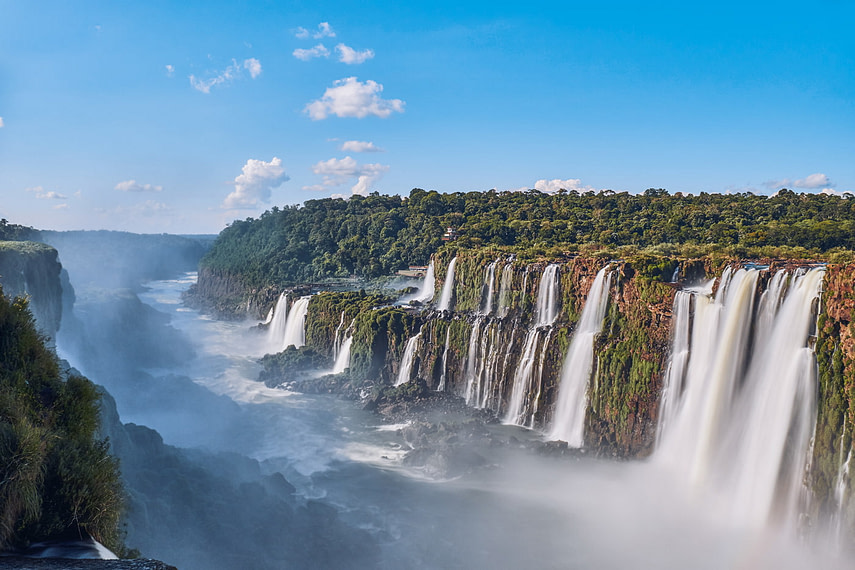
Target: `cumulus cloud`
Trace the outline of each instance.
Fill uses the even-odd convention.
[[[170,64],[166,64],[165,67],[167,74],[168,78],[173,76],[175,71],[175,67]]]
[[[36,198],[40,199],[59,200],[66,200],[67,196],[54,191],[45,191],[42,186],[38,186],[34,187],[26,188],[26,192],[34,194]]]
[[[242,169],[242,173],[234,179],[235,190],[227,196],[222,205],[225,209],[241,209],[254,208],[261,202],[269,202],[272,190],[290,179],[283,168],[281,159],[274,157],[269,163],[262,160],[249,159]]]
[[[63,203],[55,205],[51,208],[54,210],[65,210],[69,209],[69,204],[67,203]]]
[[[298,27],[295,31],[295,36],[299,39],[309,39],[310,37],[316,39],[321,39],[325,37],[334,37],[337,35],[328,22],[321,22],[317,27],[316,31],[312,32],[302,27]]]
[[[341,145],[340,149],[345,152],[355,152],[359,153],[372,152],[385,152],[384,149],[375,146],[373,142],[350,140],[351,141],[346,141]]]
[[[360,64],[374,57],[374,53],[373,50],[369,49],[358,51],[340,42],[335,48],[339,55],[339,61],[348,64]]]
[[[294,50],[292,53],[294,57],[303,61],[308,61],[314,58],[327,57],[331,54],[329,51],[323,44],[319,44],[309,49],[303,49],[299,48]]]
[[[348,156],[342,159],[332,158],[326,161],[319,162],[312,167],[314,173],[323,177],[323,184],[303,187],[304,190],[325,190],[343,185],[353,179],[358,179],[351,189],[353,194],[368,195],[373,184],[386,172],[391,168],[387,165],[377,164],[358,164],[356,160]]]
[[[248,70],[252,79],[256,79],[260,75],[262,71],[262,67],[260,61],[255,58],[250,58],[243,61],[244,68]]]
[[[3,128],[4,126],[4,122],[2,117],[0,117],[0,128]]]
[[[552,179],[550,180],[542,179],[535,182],[534,189],[546,193],[555,193],[562,189],[569,191],[573,191],[574,190],[580,193],[591,191],[597,192],[595,188],[591,186],[583,186],[581,183],[581,179]]]
[[[129,180],[118,183],[113,189],[126,192],[160,192],[163,190],[162,186],[147,184],[140,184],[133,180]]]
[[[787,178],[776,180],[771,180],[764,183],[767,188],[774,189],[778,189],[786,187],[791,187],[805,189],[832,188],[834,185],[826,175],[822,173],[815,173],[809,175],[804,178],[794,180]]]
[[[204,79],[199,78],[194,75],[189,76],[190,83],[193,88],[203,93],[209,94],[213,87],[229,83],[242,75],[244,69],[248,70],[251,78],[255,79],[261,74],[261,66],[260,61],[254,58],[250,58],[245,60],[241,63],[233,59],[231,64],[224,70],[220,72],[216,72],[214,76]]]
[[[370,115],[385,118],[395,112],[403,113],[405,103],[399,99],[382,99],[380,95],[384,87],[372,80],[361,82],[355,77],[349,77],[335,81],[333,86],[326,89],[321,99],[312,102],[305,107],[305,111],[312,120],[321,120],[333,115],[340,117],[350,117],[363,118]]]

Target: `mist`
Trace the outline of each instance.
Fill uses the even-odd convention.
[[[852,555],[837,547],[833,536],[799,541],[785,528],[739,526],[716,508],[722,497],[685,484],[666,464],[643,460],[630,462],[588,457],[584,453],[553,455],[530,443],[545,439],[540,433],[515,426],[488,425],[485,433],[461,436],[460,469],[441,472],[407,460],[407,452],[419,445],[413,436],[415,426],[389,426],[355,402],[268,388],[256,380],[268,342],[257,321],[218,322],[182,305],[181,294],[194,280],[192,257],[158,257],[156,246],[123,243],[120,265],[105,263],[98,240],[64,235],[54,239],[74,290],[65,307],[57,347],[60,355],[109,392],[104,401],[104,430],[119,457],[129,496],[127,543],[144,554],[186,568],[608,568],[847,568]]]

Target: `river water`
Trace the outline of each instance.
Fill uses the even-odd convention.
[[[304,395],[266,387],[255,380],[260,369],[256,361],[264,353],[265,339],[252,322],[220,322],[181,305],[181,293],[195,281],[195,273],[177,279],[148,283],[141,300],[171,318],[171,324],[191,342],[196,354],[167,372],[188,376],[196,384],[237,404],[242,421],[221,423],[219,418],[182,422],[136,412],[119,402],[123,420],[146,424],[161,432],[166,443],[184,447],[203,447],[216,451],[235,451],[260,461],[266,472],[281,471],[303,497],[320,499],[336,507],[345,522],[370,533],[380,546],[380,568],[566,568],[581,569],[658,568],[851,568],[826,544],[807,545],[784,531],[740,527],[718,513],[704,492],[688,491],[676,481],[677,474],[656,463],[543,457],[514,446],[480,450],[491,466],[452,480],[435,481],[400,463],[407,447],[398,431],[353,403],[332,397]],[[540,434],[514,426],[495,426],[503,437],[538,438]]]

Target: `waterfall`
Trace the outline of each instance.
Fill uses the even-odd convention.
[[[480,308],[480,313],[484,315],[488,315],[492,312],[495,278],[495,271],[498,260],[496,260],[488,265],[485,273],[485,282],[482,289],[486,291],[486,296]]]
[[[475,407],[482,407],[483,395],[486,391],[485,366],[490,357],[489,342],[489,326],[481,328],[485,321],[485,317],[479,315],[474,322],[470,338],[465,372],[466,384],[464,395],[467,405]]]
[[[527,334],[522,355],[515,371],[510,400],[503,421],[508,424],[525,425],[529,424],[529,414],[535,407],[530,396],[533,383],[541,380],[543,358],[541,352],[546,350],[548,342],[540,342],[544,338],[548,341],[551,331],[544,335],[544,330],[551,326],[557,316],[558,282],[557,265],[551,264],[545,268],[540,281],[535,309],[535,321]]]
[[[539,287],[536,308],[537,326],[542,326],[551,325],[555,320],[557,316],[558,306],[558,287],[559,283],[558,274],[558,264],[550,264],[545,269]]]
[[[337,328],[336,335],[335,360],[332,374],[338,374],[344,372],[350,365],[350,357],[353,338],[353,331],[356,319],[354,317],[349,326],[345,329],[339,344],[339,333]],[[340,329],[344,321],[344,312],[343,310],[339,327]]]
[[[597,273],[585,303],[567,352],[562,368],[555,413],[550,434],[551,439],[567,441],[570,446],[581,447],[584,441],[584,422],[588,399],[588,386],[592,370],[594,353],[594,343],[601,330],[607,306],[611,279],[611,273],[607,265]]]
[[[422,333],[422,329],[419,332],[408,340],[400,366],[398,375],[394,386],[399,386],[409,381],[411,376],[414,359],[416,353],[419,346]]]
[[[274,352],[279,352],[282,348],[282,343],[285,336],[288,310],[288,296],[283,291],[280,295],[272,311],[272,315],[267,330],[267,339],[266,343],[269,351]]]
[[[510,302],[511,284],[513,273],[513,266],[510,260],[507,261],[502,270],[499,295],[498,317],[503,318],[508,314],[510,307]]]
[[[705,292],[688,292],[692,297],[691,317],[693,321],[688,346],[688,359],[681,374],[674,363],[678,340],[675,335],[666,388],[670,402],[663,406],[656,460],[674,470],[693,487],[709,489],[721,497],[717,504],[725,517],[745,526],[763,527],[775,513],[783,522],[794,520],[816,414],[815,358],[809,342],[816,320],[815,307],[824,273],[821,268],[791,273],[779,271],[756,302],[760,270],[726,268],[714,300]],[[675,297],[675,313],[686,309],[684,297]]]
[[[303,296],[294,302],[289,312],[285,326],[284,338],[280,350],[283,350],[289,346],[293,346],[300,349],[305,343],[305,321],[309,303],[311,296]],[[274,320],[276,319],[274,314]]]
[[[448,266],[445,281],[442,290],[439,304],[436,310],[443,311],[447,311],[452,310],[452,301],[454,286],[454,279],[457,256],[451,260]]]
[[[428,303],[433,299],[435,292],[435,273],[433,260],[431,260],[421,286],[411,301],[417,301],[420,303]]]
[[[341,335],[341,331],[344,324],[345,316],[345,311],[341,311],[340,321],[335,331],[334,337],[333,350],[334,359],[337,359],[341,348],[341,345],[344,339]]]
[[[273,318],[274,313],[274,309],[272,306],[265,319],[261,324],[266,325],[270,324]]]
[[[342,343],[341,347],[334,363],[333,374],[343,373],[350,365],[350,361],[351,347],[353,339],[352,333],[347,335]]]
[[[446,335],[444,349],[442,359],[442,371],[440,381],[436,391],[444,391],[446,386],[447,364],[447,360],[450,343],[450,338],[451,328],[449,325],[446,330]]]

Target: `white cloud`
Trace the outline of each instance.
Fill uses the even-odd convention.
[[[0,117],[0,128],[4,127],[5,125],[2,117]]]
[[[352,117],[363,118],[370,115],[385,118],[395,112],[404,112],[404,102],[399,99],[381,99],[380,94],[383,90],[383,86],[371,80],[362,83],[355,77],[349,77],[335,81],[333,86],[326,89],[322,98],[306,105],[305,111],[312,120],[322,120],[333,114],[339,117]]]
[[[853,197],[854,192],[846,191],[837,191],[832,188],[828,187],[821,190],[820,189],[820,193],[834,196],[843,197]]]
[[[225,209],[239,209],[254,208],[261,202],[269,202],[272,190],[290,179],[284,171],[281,159],[275,157],[269,162],[253,159],[248,160],[242,169],[242,173],[234,179],[235,190],[227,196],[222,205]]]
[[[62,203],[56,205],[51,208],[54,210],[66,210],[70,207],[68,203]]]
[[[96,208],[96,212],[112,218],[119,217],[153,217],[174,211],[173,209],[164,203],[151,200],[135,204],[129,207],[121,206],[109,209],[101,208]]]
[[[194,75],[190,75],[189,79],[192,87],[200,92],[208,94],[213,87],[228,83],[241,76],[243,69],[247,69],[252,79],[256,79],[261,72],[261,64],[256,58],[249,58],[240,63],[233,59],[231,65],[221,72],[216,73],[213,77],[202,79],[198,78]]]
[[[829,188],[834,186],[826,175],[822,173],[814,173],[803,178],[794,180],[786,178],[778,180],[771,180],[764,183],[767,188],[778,190],[782,188],[789,187],[808,189],[814,189],[826,187]]]
[[[255,58],[248,58],[243,63],[244,68],[248,70],[252,79],[256,79],[260,75],[262,71],[262,67],[260,61]]]
[[[327,37],[334,37],[337,35],[328,22],[321,22],[317,27],[316,31],[312,32],[302,27],[298,27],[295,31],[295,36],[299,39],[308,39],[311,37],[315,39],[321,39]]]
[[[385,152],[384,149],[375,146],[373,142],[350,140],[351,141],[346,141],[341,145],[340,149],[345,152],[355,152],[359,153],[370,152]]]
[[[833,186],[827,176],[821,173],[814,173],[802,179],[799,179],[793,182],[793,185],[798,188],[813,189],[817,188]]]
[[[323,177],[322,185],[307,186],[302,189],[307,190],[322,190],[343,185],[354,178],[358,179],[351,189],[353,194],[368,195],[374,182],[380,179],[384,173],[390,169],[389,165],[375,164],[368,164],[360,165],[353,157],[348,156],[342,159],[332,158],[326,161],[319,162],[312,167],[314,173]]]
[[[129,180],[118,183],[113,189],[126,192],[160,192],[163,190],[162,186],[147,184],[140,184],[133,180]]]
[[[339,55],[339,61],[348,64],[360,64],[374,57],[374,52],[370,49],[366,49],[361,51],[357,51],[350,47],[340,42],[335,48]]]
[[[294,57],[303,61],[309,61],[310,59],[322,57],[328,57],[330,54],[329,50],[322,44],[319,44],[310,49],[303,49],[299,48],[294,50],[292,53]]]
[[[170,64],[166,64],[165,67],[167,74],[168,78],[173,76],[175,71],[175,67]]]
[[[36,198],[40,199],[63,200],[67,199],[67,196],[54,191],[45,191],[42,186],[37,186],[28,188],[24,191],[35,194]]]
[[[554,193],[562,189],[569,191],[573,191],[574,190],[580,193],[591,191],[597,192],[594,187],[581,185],[581,179],[568,179],[564,180],[560,179],[552,179],[550,180],[542,179],[535,182],[534,189],[546,193]]]

